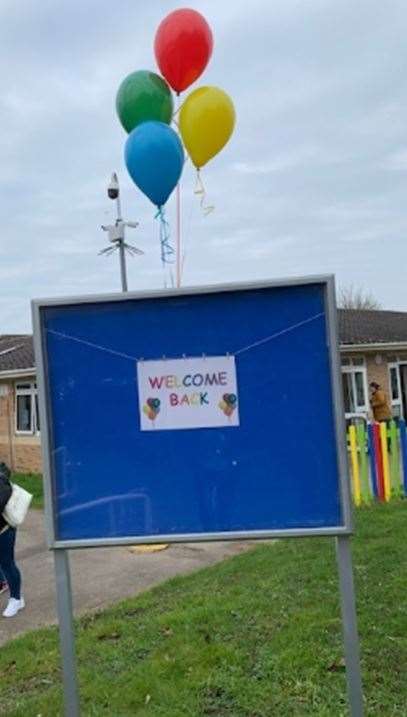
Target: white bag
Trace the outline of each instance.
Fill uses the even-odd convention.
[[[3,514],[4,519],[10,526],[15,528],[21,525],[25,519],[31,502],[33,497],[30,493],[17,484],[12,484],[12,494],[4,509]]]

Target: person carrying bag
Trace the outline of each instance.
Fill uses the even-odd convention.
[[[28,510],[32,496],[19,486],[11,483],[10,478],[11,473],[6,463],[0,463],[0,568],[9,586],[10,596],[7,606],[3,613],[3,617],[13,617],[25,607],[25,601],[21,594],[21,574],[15,562],[16,527],[23,522]]]

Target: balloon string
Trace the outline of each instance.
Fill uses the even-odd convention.
[[[172,121],[175,125],[176,126],[178,131],[179,131],[179,114],[181,109],[182,109],[184,102],[183,103],[179,103],[172,116]],[[179,101],[179,95],[178,97],[178,103]]]
[[[178,115],[180,111],[183,106],[184,102],[180,103],[179,103],[177,107],[173,113],[173,115],[172,117],[175,122],[174,118]],[[179,102],[179,98],[178,96],[178,100]]]
[[[203,183],[201,178],[199,170],[197,170],[196,184],[194,194],[201,196],[200,203],[200,207],[205,217],[212,212],[215,208],[215,206],[206,203],[206,191]]]
[[[173,263],[172,258],[175,252],[170,242],[170,226],[165,216],[164,207],[159,207],[155,217],[160,222],[159,229],[160,245],[161,255],[161,259],[164,269],[166,264]]]

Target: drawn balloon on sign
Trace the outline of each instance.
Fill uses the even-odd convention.
[[[230,417],[233,413],[237,406],[237,398],[236,394],[230,393],[225,393],[222,398],[222,399],[219,403],[219,407],[223,412],[226,416]]]
[[[143,411],[151,421],[155,420],[160,411],[160,407],[161,401],[157,398],[148,398],[144,406],[143,407]]]
[[[200,172],[201,168],[220,152],[229,140],[233,132],[235,124],[235,111],[232,100],[224,90],[211,86],[200,87],[191,92],[180,108],[177,121],[171,89],[179,96],[202,75],[211,57],[213,48],[213,37],[211,29],[205,18],[196,10],[184,8],[169,13],[160,23],[155,36],[154,49],[156,60],[162,76],[148,70],[140,70],[130,73],[122,82],[116,95],[116,110],[122,126],[129,135],[125,147],[125,163],[130,176],[136,185],[157,207],[156,217],[160,223],[160,237],[161,259],[165,271],[165,265],[177,261],[177,285],[180,286],[181,266],[180,218],[179,184],[185,159],[183,144],[197,172],[194,192],[201,197],[200,204],[205,215],[212,211],[214,207],[206,205],[206,195]],[[171,245],[169,224],[165,216],[164,206],[177,186],[177,251]]]

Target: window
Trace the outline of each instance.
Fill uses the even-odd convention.
[[[345,414],[362,414],[367,413],[367,408],[365,384],[365,377],[364,372],[355,370],[343,372],[343,390],[345,410]]]
[[[350,358],[346,357],[342,359],[342,369],[343,393],[345,412],[347,418],[367,417],[368,409],[367,392],[367,378],[364,357]]]
[[[397,401],[400,399],[400,395],[398,375],[398,370],[397,366],[389,366],[390,375],[391,395],[392,401]]]
[[[354,395],[353,390],[352,377],[350,373],[344,373],[342,378],[343,382],[343,391],[345,411],[346,414],[355,412],[355,406]]]
[[[362,371],[354,371],[353,376],[354,376],[356,395],[356,407],[365,407],[366,401],[365,402],[364,383],[364,375]]]
[[[401,383],[400,374],[400,365],[397,361],[397,363],[390,363],[388,367],[389,369],[389,375],[390,389],[392,412],[394,417],[401,418],[403,414],[402,405],[403,404],[402,399]]]
[[[16,426],[16,433],[34,434],[39,432],[39,419],[38,406],[37,387],[35,383],[17,383],[15,389],[15,404]]]
[[[36,390],[35,395],[35,409],[36,427],[36,431],[39,432],[40,430],[40,419],[39,414],[38,399],[38,395]]]

